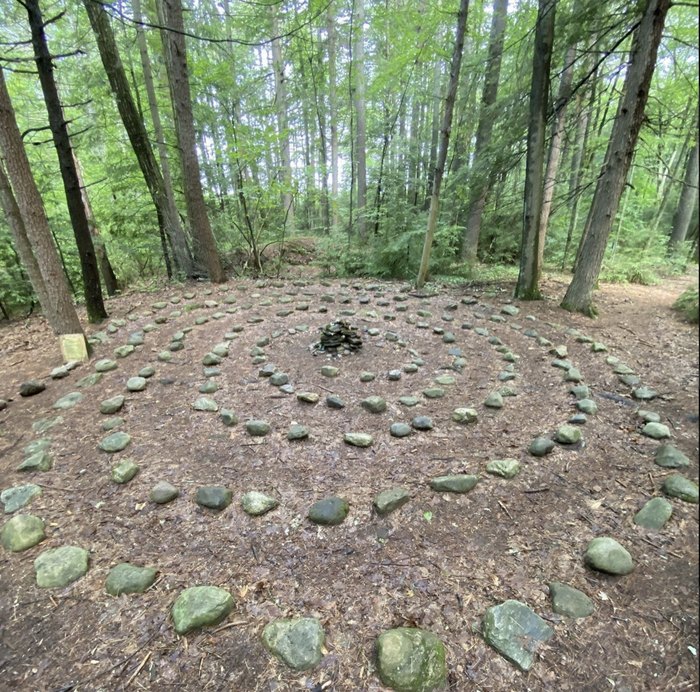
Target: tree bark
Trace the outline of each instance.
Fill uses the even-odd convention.
[[[678,250],[679,246],[686,240],[688,230],[693,213],[698,201],[699,153],[697,138],[690,152],[688,157],[683,186],[673,221],[673,225],[668,248],[671,253]]]
[[[422,288],[428,276],[431,249],[438,218],[441,186],[446,162],[455,100],[458,86],[464,43],[464,38],[468,12],[469,0],[461,0],[459,10],[455,41],[450,68],[450,79],[445,104],[438,156],[435,169],[431,200],[428,217],[428,222],[420,266],[416,282],[416,288]]]
[[[600,272],[607,242],[630,166],[644,117],[644,113],[666,16],[670,6],[670,0],[648,0],[643,6],[643,16],[634,34],[624,86],[602,169],[597,181],[594,197],[588,215],[581,244],[578,251],[574,275],[561,305],[565,309],[595,316],[592,300],[592,293]]]
[[[337,113],[336,66],[336,44],[335,19],[331,3],[328,10],[327,19],[328,54],[328,100],[330,139],[331,181],[331,206],[332,228],[337,228],[339,221],[338,215],[339,167]]]
[[[89,322],[99,322],[108,316],[104,305],[95,251],[81,196],[78,178],[74,163],[72,148],[63,111],[53,73],[53,65],[44,30],[45,25],[39,5],[38,0],[25,0],[24,5],[28,15],[35,61],[44,98],[54,145],[56,149],[69,213],[79,254],[83,284],[83,290]]]
[[[18,252],[42,307],[45,316],[55,334],[82,334],[83,330],[76,312],[68,282],[49,228],[42,201],[30,168],[5,82],[3,71],[0,67],[0,157],[0,200]],[[8,173],[5,177],[3,162]]]
[[[539,242],[540,238],[540,223],[543,199],[543,171],[546,117],[548,106],[550,67],[554,34],[556,0],[540,0],[536,27],[530,100],[530,114],[527,145],[523,224],[520,257],[520,270],[515,292],[516,297],[525,300],[540,300],[539,281],[541,271]]]
[[[365,85],[364,32],[365,10],[364,0],[353,0],[354,9],[353,34],[354,47],[353,52],[354,71],[353,90],[353,99],[356,117],[355,152],[357,191],[357,231],[360,238],[365,239],[367,235],[367,178],[366,155],[366,118]]]
[[[196,150],[196,143],[187,62],[181,0],[157,0],[162,11],[164,27],[161,32],[173,107],[175,128],[181,156],[182,175],[185,199],[193,237],[193,249],[195,261],[205,267],[211,281],[215,283],[226,282],[226,276],[223,269],[207,213],[201,182],[199,163]]]

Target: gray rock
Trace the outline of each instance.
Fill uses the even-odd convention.
[[[180,494],[179,490],[167,481],[159,481],[151,490],[149,498],[154,502],[158,504],[165,504],[170,502],[177,498]]]
[[[554,441],[547,437],[543,436],[540,436],[533,439],[528,448],[528,452],[532,455],[537,457],[541,457],[546,455],[554,449],[555,445]]]
[[[423,390],[423,394],[426,398],[431,399],[437,399],[441,398],[445,396],[445,390],[440,387],[430,387]]]
[[[280,372],[276,372],[270,376],[269,381],[271,385],[281,387],[289,382],[289,377],[286,373]]]
[[[656,497],[646,502],[644,506],[636,513],[633,519],[634,523],[648,529],[660,530],[672,516],[673,510],[673,505],[664,498]]]
[[[679,474],[675,474],[666,478],[662,486],[662,491],[667,495],[678,498],[690,503],[698,504],[698,485],[692,481]]]
[[[572,386],[568,391],[575,396],[576,400],[589,399],[590,397],[590,390],[588,386],[583,384],[577,384]]]
[[[515,316],[519,314],[520,310],[515,306],[511,304],[505,304],[501,309],[501,313],[511,316]]]
[[[422,431],[432,430],[434,426],[431,418],[427,416],[421,416],[417,416],[412,419],[411,425],[414,429]]]
[[[51,470],[53,464],[51,456],[47,450],[41,450],[27,457],[17,468],[18,471],[39,471],[43,472]]]
[[[31,455],[39,451],[43,451],[49,449],[51,442],[50,438],[41,438],[31,442],[25,446],[24,451],[25,455]]]
[[[397,422],[390,425],[390,434],[392,437],[401,438],[409,436],[412,432],[412,428],[407,423]]]
[[[345,408],[345,403],[342,398],[336,395],[328,395],[325,400],[328,407],[332,409],[339,410]]]
[[[121,346],[114,349],[114,355],[118,358],[124,358],[130,355],[134,352],[135,348],[132,344],[127,344]]]
[[[171,357],[170,354],[179,351],[184,350],[185,346],[182,341],[172,341],[168,346],[168,351],[162,353],[168,354],[168,361]]]
[[[228,409],[222,408],[219,412],[220,421],[221,420],[225,426],[230,427],[234,426],[238,424],[239,420],[238,416],[232,411]]]
[[[554,440],[559,443],[562,444],[570,445],[578,443],[582,438],[580,429],[571,425],[565,424],[558,428],[554,436]]]
[[[465,493],[473,489],[478,482],[479,477],[475,475],[459,474],[440,476],[431,479],[430,484],[431,489],[438,492]]]
[[[593,415],[597,413],[598,408],[596,403],[591,399],[585,398],[577,401],[576,406],[578,410],[586,414]]]
[[[634,371],[624,363],[616,363],[613,369],[613,373],[620,375],[630,375],[634,374]]]
[[[122,594],[139,593],[145,592],[155,581],[157,570],[149,567],[140,567],[127,563],[121,563],[111,568],[105,583],[105,589],[111,596],[118,596]]]
[[[435,383],[442,386],[448,386],[456,384],[456,378],[453,376],[444,374],[435,378]]]
[[[76,546],[63,546],[58,548],[43,551],[34,561],[34,566],[37,585],[42,588],[62,588],[72,583],[86,574],[89,566],[89,554],[87,550]]]
[[[498,392],[491,392],[488,396],[484,402],[484,406],[489,408],[498,409],[502,408],[504,404],[502,395]]]
[[[561,359],[554,359],[551,363],[552,366],[563,370],[568,371],[574,366],[569,360]]]
[[[394,488],[380,492],[375,497],[373,503],[376,512],[381,516],[389,514],[407,503],[411,497],[408,491],[402,488]]]
[[[580,371],[576,368],[572,367],[566,373],[564,379],[567,382],[571,382],[578,383],[582,381],[583,377]]]
[[[659,466],[665,468],[685,468],[689,466],[690,462],[689,458],[671,444],[662,444],[657,450],[655,456],[655,463]]]
[[[30,397],[40,393],[46,389],[46,385],[44,383],[34,380],[30,380],[20,384],[19,392],[21,397]]]
[[[199,393],[204,394],[212,394],[219,390],[219,386],[216,382],[211,380],[207,380],[207,381],[200,385],[198,389]]]
[[[193,404],[193,409],[198,411],[215,412],[219,411],[219,406],[217,402],[209,397],[203,396],[197,398]]]
[[[524,671],[530,670],[534,663],[537,650],[543,642],[547,641],[553,636],[554,632],[545,621],[527,606],[519,601],[507,600],[501,604],[490,608],[485,613],[482,624],[482,629],[485,641],[503,656]]]
[[[94,368],[96,372],[104,373],[118,368],[118,365],[116,361],[109,359],[101,359],[94,364]]]
[[[478,420],[478,413],[475,409],[471,408],[458,408],[453,411],[451,417],[452,421],[462,424],[467,424],[475,422]]]
[[[157,357],[159,361],[164,362],[171,362],[173,357],[171,352],[167,351],[161,351],[158,355]]]
[[[657,397],[658,393],[654,390],[648,387],[643,386],[633,390],[632,395],[635,399],[643,401],[648,401],[653,399]]]
[[[567,422],[572,425],[582,425],[587,422],[587,418],[586,414],[582,413],[576,413],[569,418]]]
[[[127,379],[126,386],[127,390],[133,392],[137,392],[145,390],[148,382],[146,378],[137,376]]]
[[[99,383],[103,377],[102,373],[94,372],[96,373],[91,373],[83,377],[76,382],[76,386],[81,388],[85,388],[93,386]]]
[[[229,353],[229,345],[226,343],[219,343],[212,349],[211,353],[222,358],[228,357]]]
[[[669,428],[664,424],[652,422],[648,422],[643,427],[641,431],[643,435],[657,440],[662,439],[670,438],[671,434]]]
[[[118,416],[108,418],[101,423],[101,429],[105,431],[110,431],[120,426],[124,423],[124,419]]]
[[[410,407],[416,406],[420,403],[420,399],[414,396],[403,396],[399,397],[399,403],[405,406]]]
[[[558,582],[550,582],[548,585],[552,602],[552,610],[556,613],[574,618],[583,618],[589,616],[594,612],[595,608],[593,601],[585,594],[579,590],[565,584]]]
[[[139,470],[139,466],[132,459],[125,459],[111,468],[111,477],[114,482],[119,484],[123,484],[127,483],[135,477]]]
[[[316,524],[325,525],[337,525],[343,522],[349,511],[349,504],[345,499],[335,496],[323,499],[313,504],[310,508],[307,515],[309,520]]]
[[[4,399],[0,399],[0,411],[6,410],[8,406],[8,402]]]
[[[117,413],[123,406],[126,398],[122,395],[117,395],[101,402],[99,408],[101,414],[110,415]]]
[[[136,346],[143,345],[145,341],[145,337],[143,332],[135,332],[130,334],[127,340],[127,344],[132,346]]]
[[[244,494],[241,498],[241,506],[244,512],[252,516],[261,516],[279,506],[279,501],[276,499],[263,493],[255,491],[251,491]]]
[[[344,440],[346,443],[356,447],[360,447],[363,448],[371,446],[373,442],[373,438],[370,434],[364,433],[354,432],[344,433]]]
[[[262,437],[268,434],[271,429],[271,425],[266,421],[257,419],[247,420],[245,427],[248,434],[255,437]]]
[[[340,371],[339,368],[333,366],[327,365],[321,366],[321,374],[326,377],[332,378],[338,376]]]
[[[369,412],[374,413],[381,413],[387,411],[387,406],[386,401],[382,398],[378,396],[370,396],[361,401],[362,408]]]
[[[487,472],[493,475],[497,475],[504,478],[510,479],[515,477],[520,471],[520,463],[516,459],[508,458],[507,459],[493,460],[489,462],[486,467]]]
[[[390,381],[400,381],[402,374],[401,370],[394,369],[387,372],[387,379]],[[404,368],[405,372],[409,372],[411,371]],[[415,366],[417,370],[417,366]]]
[[[626,575],[630,573],[634,570],[634,564],[630,553],[615,540],[609,537],[602,536],[594,539],[589,543],[584,556],[585,563],[592,568],[605,573],[616,575]]]
[[[109,453],[113,453],[121,451],[129,444],[131,439],[129,434],[123,431],[119,431],[111,434],[102,440],[99,445],[99,448],[104,451]]]
[[[66,377],[70,374],[70,369],[65,365],[54,368],[50,373],[51,379],[62,379]]]
[[[54,403],[52,408],[61,410],[65,410],[69,409],[73,407],[81,401],[84,397],[83,393],[77,392],[72,392],[60,398]]]
[[[658,423],[661,421],[661,417],[658,413],[642,409],[637,410],[637,416],[642,419],[645,423],[650,422],[654,422]]]
[[[361,382],[368,382],[372,381],[376,378],[376,374],[371,372],[370,372],[365,371],[360,373],[360,377],[359,378]]]
[[[262,641],[268,650],[292,669],[300,671],[314,668],[321,660],[325,637],[324,631],[318,620],[311,618],[296,618],[292,619],[279,619],[269,623],[263,630]]]
[[[178,597],[171,608],[171,615],[176,632],[181,635],[202,627],[220,623],[230,612],[234,606],[234,600],[229,592],[218,587],[205,585],[186,588]]]
[[[318,402],[320,398],[319,394],[314,392],[297,392],[297,398],[300,402],[305,403],[314,404]]]
[[[391,689],[403,692],[428,692],[445,688],[447,683],[447,673],[445,659],[445,646],[432,632],[416,628],[402,627],[383,632],[378,638],[376,644],[377,672],[382,683]]]
[[[44,540],[45,536],[43,520],[33,515],[24,515],[20,514],[14,516],[7,521],[0,532],[0,543],[6,550],[14,552],[20,552],[29,549]]]
[[[3,504],[5,513],[10,514],[25,506],[35,497],[41,495],[42,491],[41,487],[31,483],[11,487],[4,490],[0,493],[0,503]]]
[[[605,352],[608,350],[606,345],[600,342],[596,342],[594,341],[591,345],[591,351],[595,353],[601,352]]]
[[[291,425],[287,434],[287,440],[292,441],[302,440],[308,438],[309,434],[309,430],[304,426],[300,424]]]
[[[207,378],[219,376],[221,375],[221,370],[215,367],[204,367],[203,370],[203,375]]]
[[[200,506],[216,510],[222,510],[229,506],[232,500],[232,491],[222,486],[203,486],[197,489],[195,500]]]
[[[618,376],[619,381],[624,385],[632,387],[636,387],[641,384],[641,378],[636,375],[632,374],[628,374],[626,375],[622,375]]]

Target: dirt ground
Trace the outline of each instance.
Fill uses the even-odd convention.
[[[641,435],[631,388],[621,384],[604,358],[614,354],[660,394],[649,405],[672,430],[672,442],[692,460],[686,475],[698,479],[698,327],[681,322],[670,307],[692,276],[654,287],[603,285],[596,300],[601,316],[596,322],[557,308],[567,284],[554,278],[544,282],[545,301],[517,304],[522,312],[500,324],[488,319],[510,300],[512,285],[457,286],[425,298],[402,285],[373,282],[233,281],[218,288],[202,283],[122,295],[107,302],[110,315],[128,322],[96,349],[91,360],[60,381],[47,376],[61,360],[45,322],[38,317],[0,327],[0,396],[10,403],[0,414],[0,489],[32,481],[44,490],[26,509],[46,521],[47,540],[20,554],[3,551],[0,563],[0,690],[235,690],[240,692],[301,690],[384,691],[374,669],[374,641],[383,630],[407,624],[430,629],[447,645],[450,690],[681,690],[698,688],[698,507],[673,499],[673,518],[661,532],[645,531],[631,522],[634,514],[659,488],[669,472],[652,463],[658,443]],[[556,630],[529,673],[522,673],[482,641],[479,624],[486,609],[509,598],[523,601]],[[535,459],[525,449],[534,436],[551,433],[574,413],[574,400],[546,348],[524,335],[526,328],[567,347],[600,409],[582,428],[584,444]],[[322,664],[306,674],[291,671],[265,651],[259,634],[271,619],[288,616],[317,616],[327,632]],[[178,637],[169,618],[170,605],[184,588],[201,584],[219,585],[233,593],[237,605],[222,625]],[[191,409],[204,378],[200,359],[234,327],[242,328],[222,364],[215,400],[245,419],[264,418],[274,426],[267,438],[250,438],[242,425],[226,429],[216,414]],[[125,391],[125,380],[149,363],[157,369],[145,392],[131,393],[121,414],[133,442],[124,452],[111,456],[97,449],[103,435],[99,401]],[[70,543],[91,551],[88,575],[62,590],[37,588],[32,563],[42,550]],[[77,388],[75,382],[158,314],[169,318],[97,385],[81,390],[86,397],[68,412],[52,411],[54,401]],[[321,326],[349,309],[357,312],[343,317],[359,329],[378,328],[358,353],[339,358],[311,353]],[[637,566],[630,576],[612,577],[589,570],[582,561],[587,542],[609,534],[629,549]],[[481,405],[506,364],[490,343],[463,324],[485,327],[518,355],[514,395],[499,412]],[[145,594],[112,598],[103,589],[108,570],[122,560],[158,568],[158,580]],[[37,437],[31,422],[60,413],[64,421],[50,431],[53,470],[26,475],[16,471],[26,445]],[[282,393],[259,376],[249,351],[261,337],[272,337],[264,352],[299,391],[317,391],[320,402],[311,406]],[[593,616],[575,621],[552,613],[547,582],[563,581],[587,593],[596,602]],[[352,509],[343,525],[320,529],[305,518],[310,504],[331,494],[346,497]],[[481,474],[479,485],[465,496],[434,493],[427,484],[432,476],[464,472]],[[198,485],[230,487],[235,501],[220,514],[201,508],[192,499]],[[237,500],[248,490],[264,491],[280,499],[280,508],[258,519],[245,515]],[[412,500],[383,519],[371,511],[374,495],[397,485],[410,490]],[[430,415],[435,429],[398,440],[389,435],[390,423]],[[524,469],[513,481],[486,475],[486,462],[507,457],[520,459]],[[113,484],[108,473],[115,459],[129,456],[142,467],[128,485]],[[149,502],[149,490],[161,479],[180,488],[181,496],[166,506]],[[443,399],[428,400],[420,392],[445,372],[458,378]],[[175,331],[194,326],[170,364],[156,360]],[[410,348],[426,362],[417,372],[388,382],[386,373],[411,361]],[[360,450],[342,442],[345,431],[372,433],[374,446]],[[478,409],[479,422],[464,427],[450,420],[459,405]],[[47,382],[45,392],[22,400],[18,385],[31,377]],[[374,393],[388,400],[386,413],[367,414],[358,403]],[[609,353],[594,353],[570,332],[571,327],[607,345]],[[289,442],[285,433],[295,421],[312,431],[306,441]],[[459,373],[449,370],[452,348],[461,348],[468,365]],[[347,408],[332,411],[323,401],[328,392],[342,396]],[[419,395],[422,403],[409,410],[397,403],[401,394]],[[319,375],[327,362],[338,366],[341,374],[332,380]],[[226,316],[194,327],[195,317],[218,312]],[[432,327],[455,333],[456,343],[447,345]],[[235,296],[236,314],[225,313],[224,296]],[[374,382],[360,382],[362,370],[378,374]],[[406,346],[386,339],[387,330],[397,333]],[[192,307],[207,300],[220,301],[217,307]],[[166,309],[150,309],[159,299],[170,303]]]

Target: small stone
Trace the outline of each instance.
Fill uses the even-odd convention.
[[[279,372],[275,372],[269,379],[270,385],[281,387],[289,382],[289,376],[285,373]]]
[[[570,393],[574,395],[577,401],[590,398],[590,389],[587,385],[581,384],[577,384],[572,386],[569,390]]]
[[[577,383],[581,382],[583,378],[581,373],[577,368],[571,367],[566,373],[564,380],[568,382],[573,382]]]
[[[450,386],[456,384],[456,378],[450,375],[440,375],[434,379],[436,384],[443,386]]]
[[[453,411],[451,417],[452,421],[462,424],[467,424],[475,422],[478,420],[478,413],[475,409],[471,408],[458,408]]]
[[[89,560],[89,554],[87,550],[74,546],[63,546],[58,548],[44,551],[35,559],[34,564],[37,585],[42,588],[63,588],[85,575],[88,570]]]
[[[386,515],[396,510],[408,502],[411,497],[408,491],[402,488],[392,488],[392,489],[380,492],[374,499],[373,504],[375,509],[380,516]]]
[[[365,371],[360,373],[360,378],[359,378],[361,382],[368,382],[372,381],[376,378],[376,374],[371,372]]]
[[[176,632],[181,635],[204,626],[219,624],[230,612],[234,605],[234,599],[228,591],[214,586],[205,585],[186,588],[178,597],[171,608],[171,615]]]
[[[114,360],[106,359],[102,359],[95,362],[94,368],[96,372],[104,373],[118,368],[118,364]]]
[[[646,502],[644,506],[636,513],[633,519],[634,523],[647,529],[660,530],[672,516],[673,510],[673,505],[664,498],[656,497]]]
[[[520,463],[515,459],[509,458],[507,459],[493,460],[488,463],[486,467],[487,472],[493,475],[497,475],[507,479],[513,479],[520,471]]]
[[[566,345],[558,345],[551,349],[550,348],[550,353],[558,359],[566,359],[568,356],[568,349]]]
[[[646,410],[640,409],[637,412],[637,416],[645,422],[652,422],[661,423],[661,417],[658,413]]]
[[[267,421],[256,419],[251,419],[246,422],[245,427],[249,435],[256,437],[262,437],[268,434],[271,429],[271,425]]]
[[[321,661],[325,637],[324,631],[318,620],[311,618],[296,618],[292,619],[278,619],[268,624],[263,630],[262,641],[268,650],[292,669],[300,671],[314,668]]]
[[[70,374],[70,369],[64,365],[54,368],[50,373],[51,379],[62,379],[66,377]]]
[[[412,432],[412,428],[405,423],[399,422],[393,423],[390,427],[390,433],[392,437],[401,438],[409,436]]]
[[[334,497],[327,498],[314,503],[309,510],[308,515],[308,519],[314,523],[322,525],[337,525],[343,522],[349,511],[349,504],[344,498]]]
[[[305,426],[298,424],[292,424],[287,434],[287,440],[292,441],[302,440],[308,438],[309,434],[309,430]]]
[[[122,594],[139,593],[145,592],[155,581],[157,570],[153,568],[136,566],[129,563],[121,563],[111,568],[105,583],[105,589],[111,596],[118,596]]]
[[[653,399],[657,397],[658,393],[654,390],[648,387],[640,387],[633,390],[632,395],[635,399],[643,401],[648,401]]]
[[[221,375],[221,370],[215,367],[204,367],[203,370],[203,375],[207,378],[219,376]]]
[[[617,377],[621,383],[627,386],[632,387],[636,387],[641,384],[641,378],[636,375],[621,375]]]
[[[596,342],[594,341],[591,345],[591,351],[595,353],[601,352],[605,352],[608,350],[606,345],[600,342]]]
[[[263,493],[255,491],[251,491],[244,494],[241,498],[241,506],[244,512],[252,516],[261,516],[279,506],[278,500]]]
[[[576,402],[576,406],[578,410],[584,413],[589,415],[593,415],[597,413],[598,408],[596,403],[592,399],[584,398],[586,399],[581,399]]]
[[[561,359],[554,359],[551,363],[552,366],[566,371],[570,370],[574,366],[569,360]]]
[[[143,332],[135,332],[130,334],[127,340],[127,344],[132,346],[136,346],[143,345],[145,341],[145,337]]]
[[[171,502],[179,496],[179,490],[167,481],[159,481],[151,490],[149,498],[154,502],[158,504],[165,504]]]
[[[128,345],[123,345],[114,349],[114,355],[118,358],[125,358],[134,352],[135,348],[133,345],[127,344]]]
[[[50,470],[53,464],[51,456],[47,450],[41,450],[26,458],[17,468],[18,471],[40,471],[44,472]]]
[[[277,367],[271,363],[267,363],[259,369],[258,374],[261,377],[269,378],[277,371]]]
[[[439,387],[431,387],[427,388],[422,392],[425,397],[429,399],[437,399],[441,398],[445,396],[445,390]]]
[[[623,363],[618,363],[614,366],[613,371],[614,373],[620,375],[631,375],[635,373],[630,367]]]
[[[146,378],[137,376],[127,379],[126,386],[127,390],[133,392],[137,392],[145,390],[148,382]]]
[[[587,617],[593,613],[595,609],[593,601],[585,594],[579,590],[565,584],[558,582],[550,582],[548,585],[552,602],[552,610],[556,613],[569,617],[576,618],[582,618]]]
[[[209,397],[204,396],[198,397],[192,405],[194,410],[210,412],[216,412],[219,410],[219,406],[217,402]]]
[[[101,425],[101,429],[105,431],[109,431],[113,430],[118,427],[124,423],[124,419],[120,417],[116,416],[115,417],[111,417],[103,421]]]
[[[581,441],[582,437],[580,429],[571,425],[565,424],[558,428],[554,436],[554,440],[561,444],[572,445]]]
[[[38,517],[31,515],[20,515],[13,516],[9,521],[7,521],[0,532],[0,543],[6,550],[14,552],[20,552],[28,549],[43,541],[45,537],[43,520]]]
[[[339,368],[332,366],[328,365],[324,365],[321,369],[321,374],[326,377],[332,378],[333,377],[337,377],[339,374]]]
[[[519,314],[520,310],[515,306],[510,304],[506,304],[501,309],[501,313],[511,316],[515,316]]]
[[[104,451],[109,453],[113,453],[121,451],[130,443],[131,437],[125,432],[119,431],[111,434],[102,440],[99,445],[99,448]]]
[[[382,398],[378,396],[371,396],[361,401],[361,407],[367,411],[373,413],[381,413],[387,411],[387,406],[386,401]]]
[[[159,361],[164,362],[171,362],[173,357],[171,352],[167,351],[161,351],[158,355],[157,357]],[[178,343],[180,342],[176,342],[174,343]]]
[[[586,564],[596,570],[615,575],[626,575],[632,572],[634,568],[634,564],[631,556],[628,551],[615,540],[609,537],[602,536],[594,539],[589,543],[584,556],[584,560]]]
[[[239,420],[238,416],[232,411],[224,408],[219,410],[219,416],[221,420],[225,426],[230,427],[234,426],[238,424]]]
[[[662,439],[670,438],[671,434],[669,428],[665,425],[660,423],[648,422],[643,427],[641,431],[643,435],[657,440]]]
[[[572,425],[583,425],[587,422],[587,418],[586,414],[582,413],[576,413],[569,418],[567,422]]]
[[[127,483],[135,477],[139,470],[139,466],[131,459],[125,459],[112,467],[111,473],[111,477],[114,482],[119,484],[123,484]]]
[[[433,477],[430,482],[431,489],[438,492],[465,493],[473,489],[478,482],[479,477],[475,475],[461,474],[455,474],[451,475]]]
[[[532,440],[528,448],[528,452],[532,455],[537,457],[541,457],[546,455],[554,449],[555,445],[554,441],[547,437],[543,436],[539,436]]]
[[[221,358],[226,358],[229,354],[229,347],[227,343],[219,343],[212,349],[211,353]]]
[[[356,447],[365,448],[371,446],[373,442],[373,438],[370,434],[362,433],[356,433],[350,432],[344,434],[344,440],[346,443]]]
[[[325,400],[328,407],[332,409],[339,410],[345,408],[345,402],[339,396],[333,395],[328,395]]]
[[[118,395],[102,401],[99,408],[101,414],[112,415],[120,411],[124,404],[126,398],[122,395]]]
[[[199,386],[198,392],[202,394],[212,394],[219,390],[219,385],[215,381],[209,380]]]
[[[0,494],[0,501],[4,506],[5,513],[10,514],[25,506],[35,497],[41,495],[42,491],[41,487],[31,483],[15,486],[3,490]]]
[[[24,449],[24,453],[27,455],[31,455],[39,451],[47,450],[50,446],[51,442],[50,438],[41,438],[28,443]]]
[[[489,408],[498,409],[502,408],[504,404],[502,395],[498,392],[491,392],[488,396],[484,402],[484,406]]]
[[[202,365],[207,366],[213,366],[221,364],[223,359],[219,356],[213,353],[207,353],[202,359]]]
[[[412,427],[417,430],[424,431],[433,430],[433,421],[429,416],[422,416],[417,416],[412,419],[411,424]]]
[[[93,386],[99,383],[103,377],[102,373],[95,372],[87,375],[83,377],[76,382],[76,386],[81,388],[85,388]]]
[[[402,374],[401,370],[394,369],[387,372],[387,379],[390,381],[400,381]],[[404,368],[405,373],[410,371]],[[417,366],[414,366],[416,369],[417,371]]]
[[[19,391],[21,397],[30,397],[40,393],[46,389],[46,385],[44,383],[34,380],[31,380],[21,383]]]
[[[665,468],[685,468],[689,466],[690,462],[689,458],[671,444],[663,444],[657,450],[655,456],[655,463],[659,466]]]
[[[229,506],[232,500],[232,491],[222,486],[203,486],[197,489],[195,500],[200,506],[216,510],[222,510]]]
[[[662,491],[667,495],[678,498],[689,503],[698,504],[698,485],[692,481],[679,474],[675,474],[667,477],[662,486]]]
[[[66,410],[72,408],[84,398],[83,394],[79,392],[72,392],[60,398],[54,403],[52,408],[62,410]]]

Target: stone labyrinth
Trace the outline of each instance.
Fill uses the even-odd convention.
[[[25,381],[18,392],[23,398],[48,397],[60,386],[65,393],[51,401],[51,413],[32,421],[33,436],[12,473],[17,479],[0,494],[8,518],[0,533],[7,560],[21,560],[21,571],[32,572],[38,588],[60,589],[79,581],[98,563],[106,574],[102,586],[110,596],[142,593],[147,600],[163,574],[176,571],[178,551],[212,551],[201,524],[238,510],[244,513],[236,530],[260,565],[255,547],[315,524],[327,551],[344,524],[358,536],[375,517],[386,518],[419,503],[424,523],[430,524],[436,503],[531,475],[558,449],[584,455],[587,429],[601,401],[576,362],[575,353],[590,350],[626,390],[633,431],[657,445],[646,463],[672,471],[632,518],[634,525],[661,532],[679,503],[698,503],[698,486],[683,474],[691,461],[673,445],[671,430],[653,409],[657,393],[605,345],[576,330],[541,321],[507,301],[488,302],[474,296],[430,296],[383,284],[366,283],[331,285],[271,281],[173,294],[170,300],[143,306],[90,337],[99,356],[88,364],[70,363],[55,369],[45,381]],[[76,479],[102,477],[102,496],[90,498],[92,516],[62,517],[65,522],[97,521],[116,541],[126,521],[124,544],[136,546],[139,540],[124,517],[111,517],[109,507],[127,492],[138,512],[150,511],[160,525],[178,526],[191,545],[162,543],[162,556],[148,562],[124,560],[107,565],[89,544],[61,542],[61,520],[48,522],[31,508],[44,493],[42,477],[61,478],[63,456],[54,456],[52,433],[69,430],[93,446],[95,459],[84,459]],[[427,628],[408,626],[388,628],[377,622],[370,673],[392,690],[437,690],[448,681],[449,656],[441,638]],[[556,630],[515,594],[482,612],[479,628],[486,644],[521,670],[528,671]],[[175,591],[166,622],[180,635],[209,626],[226,627],[241,595],[218,576],[209,582],[204,560],[168,586]],[[327,625],[314,607],[304,613],[280,603],[268,620],[260,635],[268,652],[295,671],[314,670],[326,656]],[[592,539],[578,558],[586,568],[608,575],[629,575],[636,568],[635,546],[603,533]],[[592,595],[554,578],[548,582],[551,611],[566,618],[596,617]],[[341,319],[355,330],[353,353],[336,337],[337,351],[318,348],[323,326]],[[378,455],[396,456],[395,472],[372,478],[376,491],[352,483],[358,468],[370,468]],[[515,411],[531,420],[519,447],[495,434]],[[547,411],[538,409],[537,391],[546,381],[561,406]],[[546,363],[549,375],[525,373],[518,367],[525,353]],[[333,637],[352,637],[351,618],[334,626]],[[507,508],[494,494],[491,511],[512,520]],[[87,392],[100,392],[98,410],[87,407]],[[478,445],[487,443],[497,452],[482,460]],[[425,359],[424,345],[439,346],[437,358]],[[23,550],[38,551],[33,563],[22,558]],[[421,546],[403,548],[419,561]],[[149,433],[142,421],[150,416],[155,421]],[[530,487],[525,492],[536,493],[549,488]],[[445,456],[433,456],[442,444]]]

